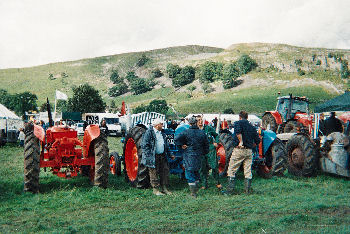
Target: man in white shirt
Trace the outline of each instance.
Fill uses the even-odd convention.
[[[142,151],[142,156],[141,163],[147,167],[148,167],[151,185],[153,189],[153,193],[158,196],[166,194],[168,195],[172,193],[167,189],[169,178],[169,168],[167,158],[169,154],[169,148],[167,143],[165,134],[162,131],[163,127],[163,123],[160,119],[153,120],[152,126],[149,127],[144,134],[141,145]]]

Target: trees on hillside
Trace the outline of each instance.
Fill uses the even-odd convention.
[[[17,115],[23,116],[24,115],[26,111],[36,111],[37,109],[37,99],[38,99],[36,95],[30,92],[26,92],[13,94],[9,94],[6,90],[2,89],[0,89],[0,102],[4,105],[9,109],[14,111]]]
[[[106,107],[106,103],[102,100],[102,98],[97,90],[93,87],[88,84],[81,84],[83,85],[72,87],[73,92],[73,97],[68,99],[68,107],[69,111],[86,113],[91,112],[104,112]]]

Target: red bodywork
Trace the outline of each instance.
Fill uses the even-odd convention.
[[[49,128],[46,132],[46,137],[43,128],[37,125],[34,125],[34,134],[41,142],[40,165],[41,168],[50,167],[53,173],[60,177],[67,178],[77,176],[81,166],[85,165],[94,168],[95,162],[94,152],[90,150],[91,142],[100,135],[100,130],[98,125],[91,125],[86,128],[84,135],[83,143],[78,139],[76,131],[66,126],[56,126]]]
[[[283,120],[282,122],[282,118],[279,112],[277,111],[266,111],[264,115],[268,113],[269,113],[275,118],[276,122],[278,125],[282,124]]]
[[[346,122],[350,121],[350,110],[349,112],[345,112],[339,115],[338,118],[344,123],[348,123]]]

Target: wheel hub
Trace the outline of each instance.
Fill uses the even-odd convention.
[[[297,168],[302,168],[304,164],[304,156],[303,152],[300,148],[296,148],[292,151],[291,156],[291,160],[294,166],[299,167]]]

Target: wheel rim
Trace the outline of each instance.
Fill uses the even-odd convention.
[[[129,139],[128,139],[125,150],[125,165],[127,174],[130,181],[135,181],[137,177],[138,165],[138,161],[137,148],[135,143],[133,139],[131,138]]]
[[[224,145],[219,144],[219,147],[217,149],[218,165],[219,163],[218,167],[219,173],[225,172],[223,171],[225,170],[226,158],[225,150],[223,146]]]
[[[300,148],[296,148],[292,151],[290,159],[293,166],[297,168],[303,168],[304,162],[303,152]]]
[[[116,163],[115,158],[112,154],[110,157],[110,170],[113,175],[117,174],[116,173]]]

